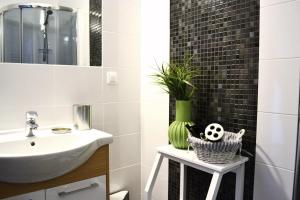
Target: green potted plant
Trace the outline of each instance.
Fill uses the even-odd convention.
[[[192,57],[183,59],[185,60],[181,63],[171,63],[167,65],[162,65],[158,67],[158,72],[152,75],[155,79],[155,82],[161,86],[163,90],[176,99],[176,117],[175,121],[171,123],[169,127],[168,134],[170,143],[176,148],[182,149],[186,149],[188,146],[187,138],[188,136],[188,132],[185,126],[187,124],[194,124],[191,120],[191,109],[192,111],[191,99],[196,89],[196,87],[191,83],[192,79],[199,75],[199,71],[192,68],[191,63]]]

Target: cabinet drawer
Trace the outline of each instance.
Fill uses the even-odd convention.
[[[53,188],[49,189],[46,190],[46,200],[105,200],[106,198],[106,180],[105,176],[100,176],[102,177],[98,177],[73,183]]]
[[[4,200],[45,200],[45,191],[43,190],[44,191],[39,191],[31,193],[26,194],[13,197],[11,197],[3,199]]]

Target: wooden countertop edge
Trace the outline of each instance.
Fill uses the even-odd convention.
[[[104,145],[97,150],[89,159],[89,160],[82,165],[76,169],[62,176],[49,180],[41,182],[36,183],[16,184],[6,183],[0,182],[0,199],[28,193],[55,187],[75,182],[92,178],[104,175],[106,175],[107,191],[107,198],[108,200],[109,188],[109,145]]]

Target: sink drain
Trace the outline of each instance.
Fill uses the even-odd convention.
[[[35,146],[35,142],[31,142],[30,144],[31,146]]]

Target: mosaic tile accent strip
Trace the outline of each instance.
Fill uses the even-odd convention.
[[[90,0],[90,11],[89,15],[90,21],[90,41],[93,41],[91,42],[90,43],[90,66],[101,66],[102,64],[102,0]]]
[[[238,132],[242,128],[246,129],[246,134],[243,138],[243,149],[254,155],[246,165],[245,187],[244,200],[253,200],[253,194],[254,175],[255,159],[256,131],[257,105],[258,79],[259,44],[259,0],[171,0],[171,20],[170,24],[171,32],[170,61],[179,61],[183,59],[186,54],[193,55],[193,66],[201,69],[201,76],[192,82],[198,87],[198,89],[193,100],[193,121],[200,125],[202,131],[209,123],[216,122],[222,124],[226,131]],[[211,175],[188,167],[187,200],[205,199],[210,181]],[[179,197],[179,165],[170,161],[169,172],[169,200],[177,200]],[[217,199],[226,200],[230,200],[234,199],[235,174],[227,174],[223,179]],[[170,120],[175,119],[175,100],[170,98]]]

